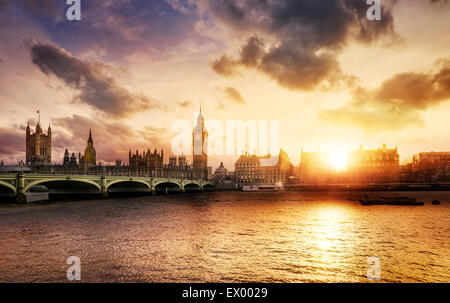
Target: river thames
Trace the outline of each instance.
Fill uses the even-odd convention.
[[[362,193],[258,193],[224,192],[136,197],[100,200],[66,201],[28,205],[0,205],[0,282],[66,282],[67,258],[75,255],[81,259],[81,282],[373,282],[367,279],[368,257],[378,257],[381,263],[381,282],[450,282],[450,192],[420,192],[372,193],[377,195],[418,197],[426,206],[362,206],[356,201]],[[430,205],[433,199],[439,199],[442,205]]]

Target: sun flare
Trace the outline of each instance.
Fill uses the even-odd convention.
[[[329,153],[329,157],[330,165],[337,171],[342,171],[346,169],[347,159],[347,151],[342,149],[335,149],[337,150],[333,150]]]

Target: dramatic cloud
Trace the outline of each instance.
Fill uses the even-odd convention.
[[[239,62],[234,60],[233,58],[227,55],[224,55],[219,58],[215,60],[210,63],[211,68],[217,73],[223,76],[233,76],[241,74],[236,70],[239,66]]]
[[[240,92],[233,87],[226,87],[224,91],[227,97],[231,100],[238,104],[244,104],[246,103],[242,96]]]
[[[92,130],[92,134],[97,154],[97,160],[110,163],[120,159],[125,164],[128,160],[128,153],[130,149],[134,152],[137,149],[144,150],[157,148],[159,150],[164,148],[166,155],[170,154],[169,143],[170,137],[168,131],[164,129],[147,126],[142,130],[136,130],[125,124],[117,122],[110,122],[100,121],[77,115],[74,115],[70,117],[56,118],[52,122],[56,129],[53,133],[60,135],[54,139],[54,146],[58,149],[54,151],[54,162],[61,162],[65,148],[69,149],[70,153],[75,152],[77,155],[80,151],[83,155],[90,128]]]
[[[47,44],[42,44],[35,41],[29,42],[32,61],[44,73],[48,75],[53,75],[62,80],[69,86],[80,91],[80,93],[74,101],[88,105],[94,109],[104,113],[112,117],[127,117],[138,112],[144,111],[149,109],[158,108],[158,103],[154,100],[147,97],[142,94],[136,94],[129,91],[120,85],[116,79],[108,73],[108,67],[98,62],[86,62],[74,57],[70,53],[63,49],[53,45]]]
[[[237,58],[225,55],[211,62],[212,69],[222,76],[233,76],[239,74],[239,67],[254,68],[266,74],[277,81],[281,86],[291,89],[309,90],[324,82],[329,86],[341,80],[347,80],[347,76],[343,74],[337,61],[337,57],[341,52],[349,38],[354,38],[364,43],[368,43],[385,38],[394,39],[396,35],[394,29],[390,3],[384,4],[381,21],[370,21],[365,17],[369,7],[364,1],[356,0],[325,0],[321,1],[311,0],[300,1],[296,0],[272,1],[248,0],[239,1],[217,0],[209,0],[209,6],[214,16],[241,35],[252,33],[242,46]]]
[[[183,101],[179,101],[176,103],[178,107],[180,107],[184,110],[188,108],[193,106],[195,104],[191,101],[187,100]]]
[[[8,5],[12,5],[13,4],[17,5],[22,8],[30,15],[37,18],[42,16],[42,15],[46,16],[55,17],[60,14],[64,11],[56,4],[54,0],[38,0],[40,1],[32,0],[0,0],[0,10],[4,8]]]
[[[0,155],[13,155],[19,152],[25,152],[25,132],[22,133],[18,130],[9,129],[0,127]]]
[[[377,130],[382,129],[402,129],[414,124],[423,125],[419,112],[439,104],[450,99],[450,64],[444,61],[439,71],[432,73],[403,73],[397,74],[386,80],[377,88],[373,90],[368,90],[360,87],[355,90],[353,94],[353,101],[345,107],[334,109],[325,110],[320,113],[320,119],[339,124],[355,124],[364,128]]]
[[[424,123],[417,111],[400,112],[391,110],[388,108],[381,109],[363,108],[355,108],[350,106],[334,109],[323,110],[319,114],[319,118],[323,121],[330,122],[337,125],[356,126],[363,130],[370,132],[375,132],[383,130],[393,131],[408,128],[412,126],[423,126]]]

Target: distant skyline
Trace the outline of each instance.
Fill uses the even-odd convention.
[[[244,0],[236,2],[224,0],[152,0],[83,1],[81,21],[66,21],[65,16],[65,1],[24,1],[0,0],[0,159],[5,163],[16,163],[25,158],[25,128],[28,120],[33,127],[37,120],[36,110],[40,110],[42,127],[46,129],[51,123],[53,136],[53,162],[62,162],[65,149],[77,153],[83,151],[91,127],[98,161],[113,163],[116,159],[127,160],[129,149],[164,149],[166,158],[170,157],[171,125],[178,119],[192,120],[201,103],[206,120],[280,120],[280,144],[294,164],[298,165],[301,147],[305,151],[324,150],[340,161],[345,153],[363,144],[364,148],[375,149],[385,143],[389,147],[399,146],[401,161],[415,153],[426,151],[450,151],[449,115],[450,107],[450,3],[444,0],[411,0],[383,1],[382,21],[368,21],[365,16],[368,7],[363,0],[299,0],[268,1]],[[210,156],[208,165],[215,169],[222,161],[231,170],[235,157]]]

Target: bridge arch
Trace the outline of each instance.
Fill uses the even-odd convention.
[[[163,192],[167,190],[170,192],[180,192],[182,191],[182,187],[181,186],[178,182],[168,181],[159,181],[155,183],[154,184],[154,189],[156,193],[158,193]]]
[[[101,186],[97,183],[93,181],[89,180],[81,179],[69,179],[65,178],[63,179],[43,179],[34,181],[30,183],[25,187],[24,192],[26,192],[32,187],[38,185],[43,185],[46,183],[58,182],[77,183],[83,183],[88,184],[93,186],[101,192]]]
[[[175,185],[179,187],[181,190],[181,186],[179,182],[177,182],[169,180],[163,180],[155,182],[153,184],[155,188],[159,185],[164,184],[170,184]]]
[[[121,183],[126,183],[130,182],[133,183],[137,183],[145,185],[147,188],[151,190],[151,185],[148,183],[144,181],[140,180],[115,180],[117,181],[113,181],[107,184],[106,189],[106,190],[113,185]]]
[[[9,183],[8,182],[0,181],[0,186],[2,186],[7,188],[11,190],[14,194],[15,195],[17,194],[16,187]]]
[[[202,183],[193,181],[189,182],[190,181],[186,182],[185,181],[184,186],[189,185],[197,185],[195,186],[201,187],[201,184]]]
[[[186,192],[193,191],[201,191],[202,189],[201,184],[200,184],[197,182],[189,182],[184,184],[184,189]]]
[[[203,186],[203,190],[206,191],[212,191],[214,190],[214,186],[211,184],[204,184]]]

